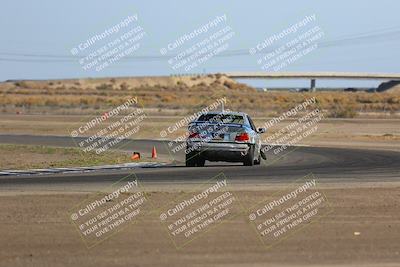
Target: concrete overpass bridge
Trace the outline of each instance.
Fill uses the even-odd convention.
[[[230,73],[225,73],[228,77],[238,79],[310,79],[310,90],[315,92],[316,88],[316,79],[343,79],[366,80],[396,80],[400,81],[400,73],[385,73],[343,72],[228,72]]]

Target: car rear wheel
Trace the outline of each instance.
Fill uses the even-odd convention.
[[[205,159],[200,153],[192,152],[187,154],[186,155],[186,167],[204,167],[205,163]]]
[[[261,163],[261,154],[259,154],[258,159],[254,161],[254,165],[260,165]]]
[[[250,146],[250,147],[247,154],[246,155],[243,161],[244,166],[253,166],[254,164],[254,146]]]
[[[200,154],[196,156],[196,166],[199,167],[204,167],[205,165],[205,159],[206,158],[202,157]]]
[[[186,167],[195,167],[196,165],[196,153],[190,152],[192,153],[187,153],[185,156],[185,163]]]

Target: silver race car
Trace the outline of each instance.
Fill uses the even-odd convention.
[[[265,156],[261,149],[261,142],[260,135],[267,130],[264,128],[256,128],[251,118],[246,113],[225,111],[207,113],[200,115],[196,120],[189,123],[188,128],[189,133],[186,142],[186,166],[192,167],[196,166],[200,167],[204,166],[206,160],[211,161],[242,162],[246,166],[258,165]]]

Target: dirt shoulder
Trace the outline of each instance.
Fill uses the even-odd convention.
[[[226,266],[286,266],[291,265],[302,266],[311,265],[360,266],[396,266],[400,260],[400,214],[398,213],[400,185],[380,183],[379,185],[357,186],[336,185],[323,187],[323,192],[329,201],[331,212],[308,225],[270,248],[263,246],[245,214],[240,214],[205,233],[183,248],[177,250],[159,219],[159,212],[150,212],[100,244],[90,249],[86,248],[77,230],[71,222],[68,211],[79,202],[87,200],[92,194],[75,193],[6,195],[0,195],[0,231],[1,261],[3,266],[63,266],[67,265],[86,266]],[[257,188],[258,190],[238,190],[235,194],[245,206],[269,197],[276,193],[276,189]],[[186,192],[158,192],[148,195],[155,207],[161,206],[169,200],[182,197]]]

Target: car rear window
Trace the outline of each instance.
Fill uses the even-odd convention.
[[[242,124],[244,123],[244,119],[243,116],[238,115],[222,114],[202,114],[197,121],[215,123],[227,123]]]

